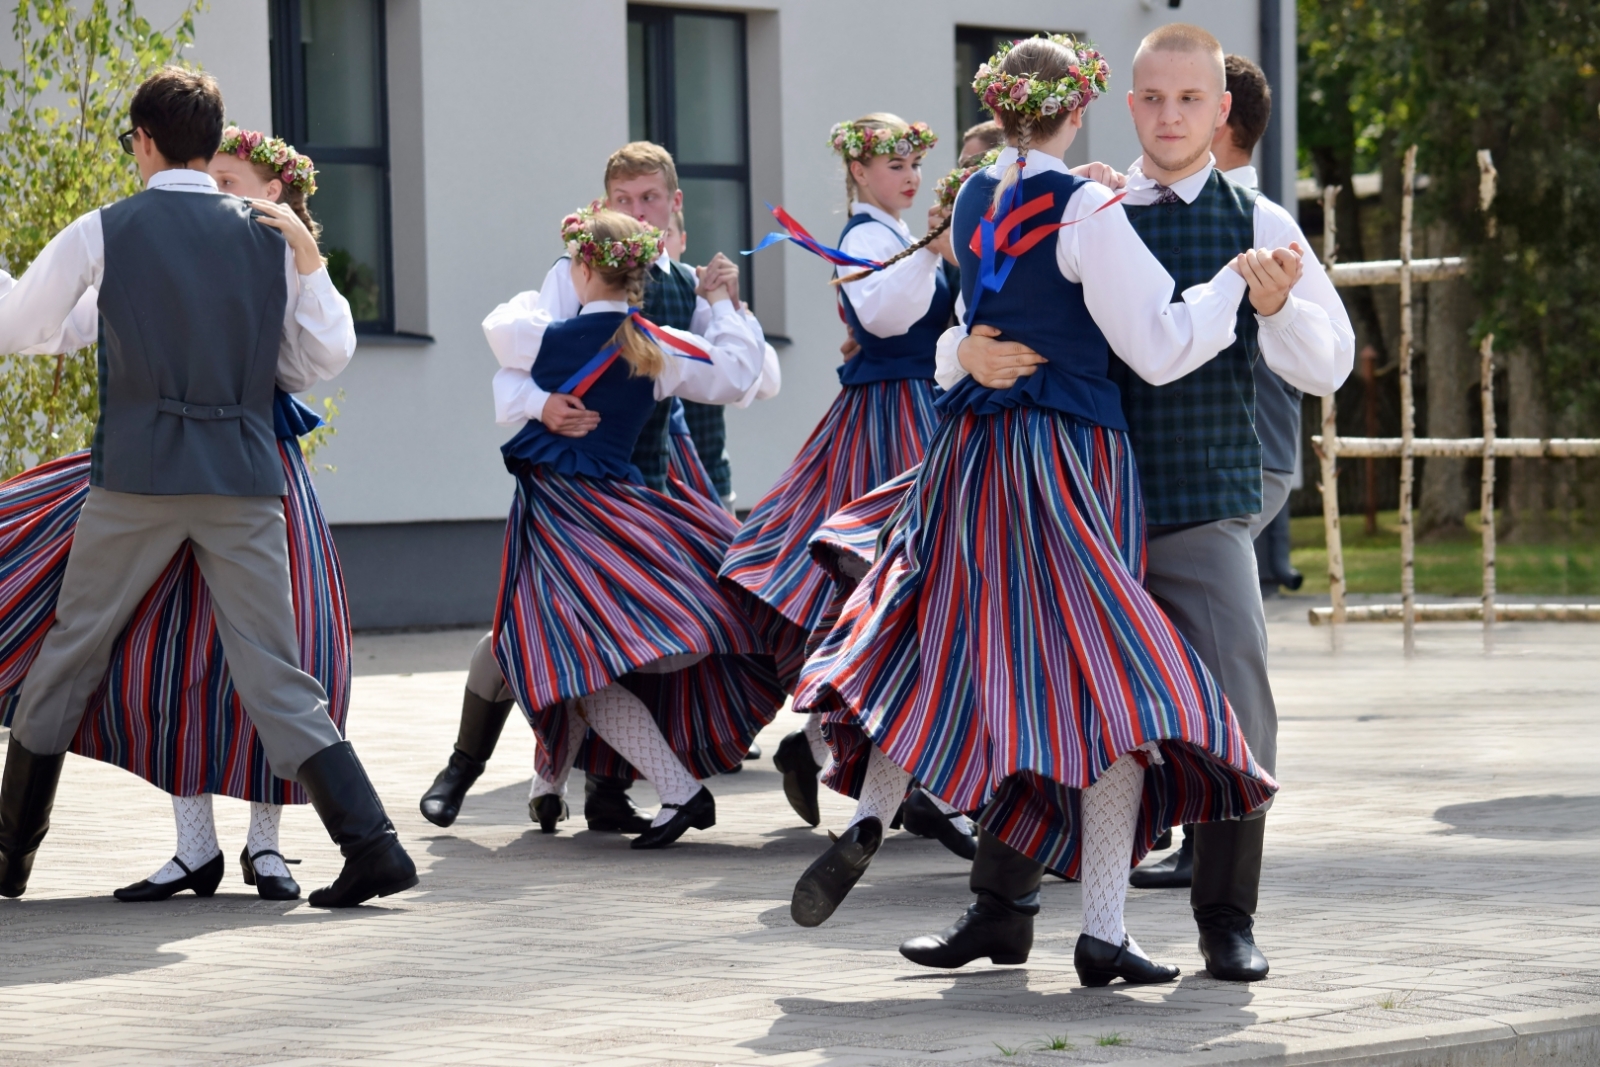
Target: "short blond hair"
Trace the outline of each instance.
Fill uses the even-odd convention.
[[[638,141],[628,143],[611,154],[607,161],[604,178],[604,186],[609,194],[611,182],[618,180],[627,180],[649,174],[659,173],[663,175],[669,195],[679,190],[679,181],[673,157],[666,149],[652,142]]]
[[[1171,23],[1155,29],[1142,40],[1134,58],[1135,66],[1145,53],[1158,51],[1177,52],[1203,52],[1212,60],[1219,90],[1226,90],[1226,75],[1224,51],[1220,42],[1213,34],[1199,26],[1183,23]]]

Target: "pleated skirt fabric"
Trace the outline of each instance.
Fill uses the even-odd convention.
[[[852,501],[831,515],[810,539],[812,559],[832,580],[833,588],[821,620],[807,637],[807,656],[814,654],[837,624],[850,595],[875,560],[880,537],[895,512],[907,498],[920,469],[918,465],[888,481],[864,496]]]
[[[712,497],[660,493],[626,481],[571,477],[540,466],[522,474],[507,526],[494,638],[499,666],[540,739],[536,757],[540,774],[553,779],[565,758],[567,704],[619,680],[647,704],[673,750],[698,778],[728,771],[742,760],[752,739],[785,702],[776,655],[784,654],[788,671],[797,671],[800,647],[784,645],[783,620],[752,597],[721,585],[716,575],[737,524]],[[573,766],[598,774],[633,778],[637,772],[590,731]],[[636,673],[663,657],[703,654],[693,666],[665,674]]]
[[[106,676],[91,699],[70,751],[127,769],[173,795],[219,794],[259,802],[299,804],[309,800],[300,785],[273,776],[257,734],[235,691],[217,632],[209,593],[191,549],[186,543],[143,599],[117,641]],[[47,463],[0,485],[0,709],[8,723],[27,672],[51,623],[77,517],[89,489],[89,455],[85,451]],[[330,716],[342,732],[350,699],[351,639],[345,587],[335,547],[296,441],[278,441],[289,490],[284,498],[292,595],[301,645],[301,666],[327,690]]]
[[[835,758],[826,783],[843,793],[858,794],[871,743],[960,811],[977,811],[986,830],[1061,874],[1077,875],[1081,793],[1123,755],[1155,741],[1161,759],[1134,756],[1148,765],[1132,864],[1170,824],[1238,818],[1266,803],[1278,786],[1255,762],[1218,683],[1141,585],[1144,562],[1144,518],[1134,458],[1125,434],[1047,410],[1023,407],[987,416],[948,416],[883,531],[872,566],[842,607],[839,620],[802,672],[795,710],[823,712],[823,731]]]
[[[734,541],[722,570],[724,580],[752,593],[808,636],[822,623],[832,595],[830,577],[813,563],[809,540],[829,516],[920,462],[939,417],[934,407],[936,388],[930,380],[910,379],[845,386],[787,470],[751,512]]]

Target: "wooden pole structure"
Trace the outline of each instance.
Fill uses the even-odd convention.
[[[1400,250],[1400,319],[1399,368],[1401,420],[1401,460],[1399,512],[1401,563],[1401,589],[1404,620],[1404,654],[1408,657],[1415,655],[1415,547],[1413,501],[1415,419],[1412,365],[1412,270],[1415,169],[1417,147],[1413,144],[1404,156],[1401,211]]]
[[[1319,451],[1331,613],[1331,641],[1337,648],[1340,638],[1340,628],[1345,621],[1345,579],[1337,484],[1338,441],[1335,396],[1330,393],[1322,398],[1322,433]],[[1333,267],[1337,257],[1336,201],[1340,186],[1327,186],[1323,194],[1324,220],[1324,267]]]
[[[1363,401],[1366,433],[1369,438],[1376,437],[1378,432],[1378,421],[1376,399],[1376,370],[1377,352],[1371,344],[1364,346],[1359,356],[1360,364],[1360,374],[1364,384]],[[1369,457],[1364,460],[1365,532],[1368,537],[1376,536],[1378,529],[1377,514],[1378,510],[1375,477],[1375,458]]]
[[[1492,652],[1496,614],[1495,439],[1496,429],[1493,382],[1493,333],[1485,335],[1480,347],[1482,380],[1481,387],[1483,434],[1481,493],[1481,521],[1483,568],[1483,586],[1482,599],[1484,652]]]

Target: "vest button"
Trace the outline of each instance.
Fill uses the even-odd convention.
[[[182,408],[182,412],[185,416],[191,414],[191,408],[186,405]]]
[[[217,408],[215,413],[217,418],[221,418],[225,413],[223,408]]]
[[[1184,435],[1180,434],[1175,436],[1175,441],[1181,444],[1184,440]]]

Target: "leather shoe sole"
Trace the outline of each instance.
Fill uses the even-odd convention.
[[[819,826],[821,818],[818,797],[818,783],[817,776],[821,769],[813,757],[803,731],[796,731],[785,737],[772,757],[773,766],[782,774],[784,793],[793,810],[810,826]]]
[[[796,924],[807,928],[819,926],[833,914],[865,872],[882,841],[883,831],[880,819],[869,817],[851,827],[811,864],[796,883],[791,900],[791,917]]]

